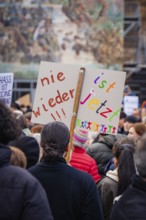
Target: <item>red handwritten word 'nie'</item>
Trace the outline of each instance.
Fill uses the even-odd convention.
[[[45,77],[40,79],[41,81],[42,86],[45,86],[45,81],[46,83],[46,85],[50,85],[51,83],[55,83],[55,76],[51,74],[50,77],[51,78]],[[64,81],[65,79],[64,73],[63,72],[59,72],[56,77],[56,80],[59,81]],[[51,70],[50,72],[52,72]]]

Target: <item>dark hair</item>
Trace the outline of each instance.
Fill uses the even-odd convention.
[[[136,173],[133,156],[135,150],[135,146],[134,142],[126,137],[126,138],[119,139],[114,145],[113,150],[114,157],[118,160],[118,176],[119,180],[118,185],[118,195],[121,195],[126,189],[130,184],[131,182],[131,177]]]
[[[123,111],[121,111],[120,114],[120,119],[125,119],[127,116],[127,114]]]
[[[136,149],[134,156],[135,163],[137,168],[137,170],[139,174],[142,178],[146,178],[146,134],[145,134],[138,140],[137,144]]]
[[[64,123],[55,121],[57,122],[52,122],[45,125],[41,133],[41,145],[43,149],[43,154],[42,159],[48,161],[54,161],[63,156],[63,154],[68,145],[70,137],[69,130],[67,126]]]
[[[12,113],[10,109],[1,102],[0,103],[0,143],[7,144],[11,141],[19,138],[21,134],[21,130],[19,126],[20,125],[18,125],[13,113]]]
[[[11,103],[11,107],[18,110],[22,110],[21,109],[20,105],[16,102],[12,102],[14,103]]]
[[[131,124],[137,123],[137,118],[136,117],[132,115],[128,115],[125,119],[125,122],[133,123]]]

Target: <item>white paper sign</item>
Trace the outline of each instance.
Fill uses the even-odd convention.
[[[121,103],[126,74],[125,72],[109,70],[97,69],[86,67],[85,75],[79,106],[76,124],[76,126],[93,131],[111,134],[116,134],[118,125],[119,118],[119,114],[121,109]],[[70,128],[75,95],[79,74],[81,66],[58,64],[57,63],[41,62],[40,66],[38,79],[34,103],[33,107],[32,122],[44,124],[55,120],[64,122]]]
[[[9,107],[11,104],[12,95],[13,81],[14,76],[13,73],[0,73],[0,100],[6,105]]]
[[[137,96],[125,96],[124,99],[124,111],[127,115],[131,115],[133,112],[133,110],[138,108],[139,106],[139,97]]]

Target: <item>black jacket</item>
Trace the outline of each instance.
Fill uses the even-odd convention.
[[[142,180],[140,176],[135,176],[133,179],[132,183],[124,193],[120,199],[115,204],[113,207],[110,220],[145,220],[146,218],[146,182]]]
[[[104,175],[105,175],[105,171],[104,173],[105,167],[110,160],[113,156],[112,154],[112,150],[114,143],[120,138],[124,136],[121,134],[114,135],[108,134],[110,135],[106,135],[99,138],[98,142],[92,144],[88,146],[86,146],[86,151],[90,156],[94,158],[98,166],[98,168],[99,174]]]
[[[9,148],[4,146],[0,145],[0,220],[41,220],[39,219],[48,220],[53,220],[53,219],[49,206],[46,195],[40,183],[31,175],[25,170],[21,168],[14,166],[10,165],[9,160],[10,162],[10,158],[11,152]]]
[[[101,207],[101,203],[96,185],[90,175],[84,172],[78,170],[68,165],[64,159],[60,158],[57,162],[45,162],[43,161],[30,168],[29,170],[41,183],[46,191],[50,204],[51,209],[55,220],[103,220],[103,215]]]

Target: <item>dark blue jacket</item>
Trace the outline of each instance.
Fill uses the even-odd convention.
[[[10,158],[11,152],[9,148],[2,145],[0,145],[0,220],[41,220],[39,219],[48,220],[53,220],[53,219],[49,206],[45,192],[42,187],[40,183],[30,174],[25,170],[21,168],[14,166],[10,165],[9,160],[10,162]]]
[[[103,220],[103,215],[101,207],[101,203],[96,185],[90,175],[84,172],[78,170],[68,165],[64,159],[60,158],[57,162],[47,162],[43,161],[30,168],[29,171],[39,180],[46,191],[50,204],[51,209],[55,220]]]

